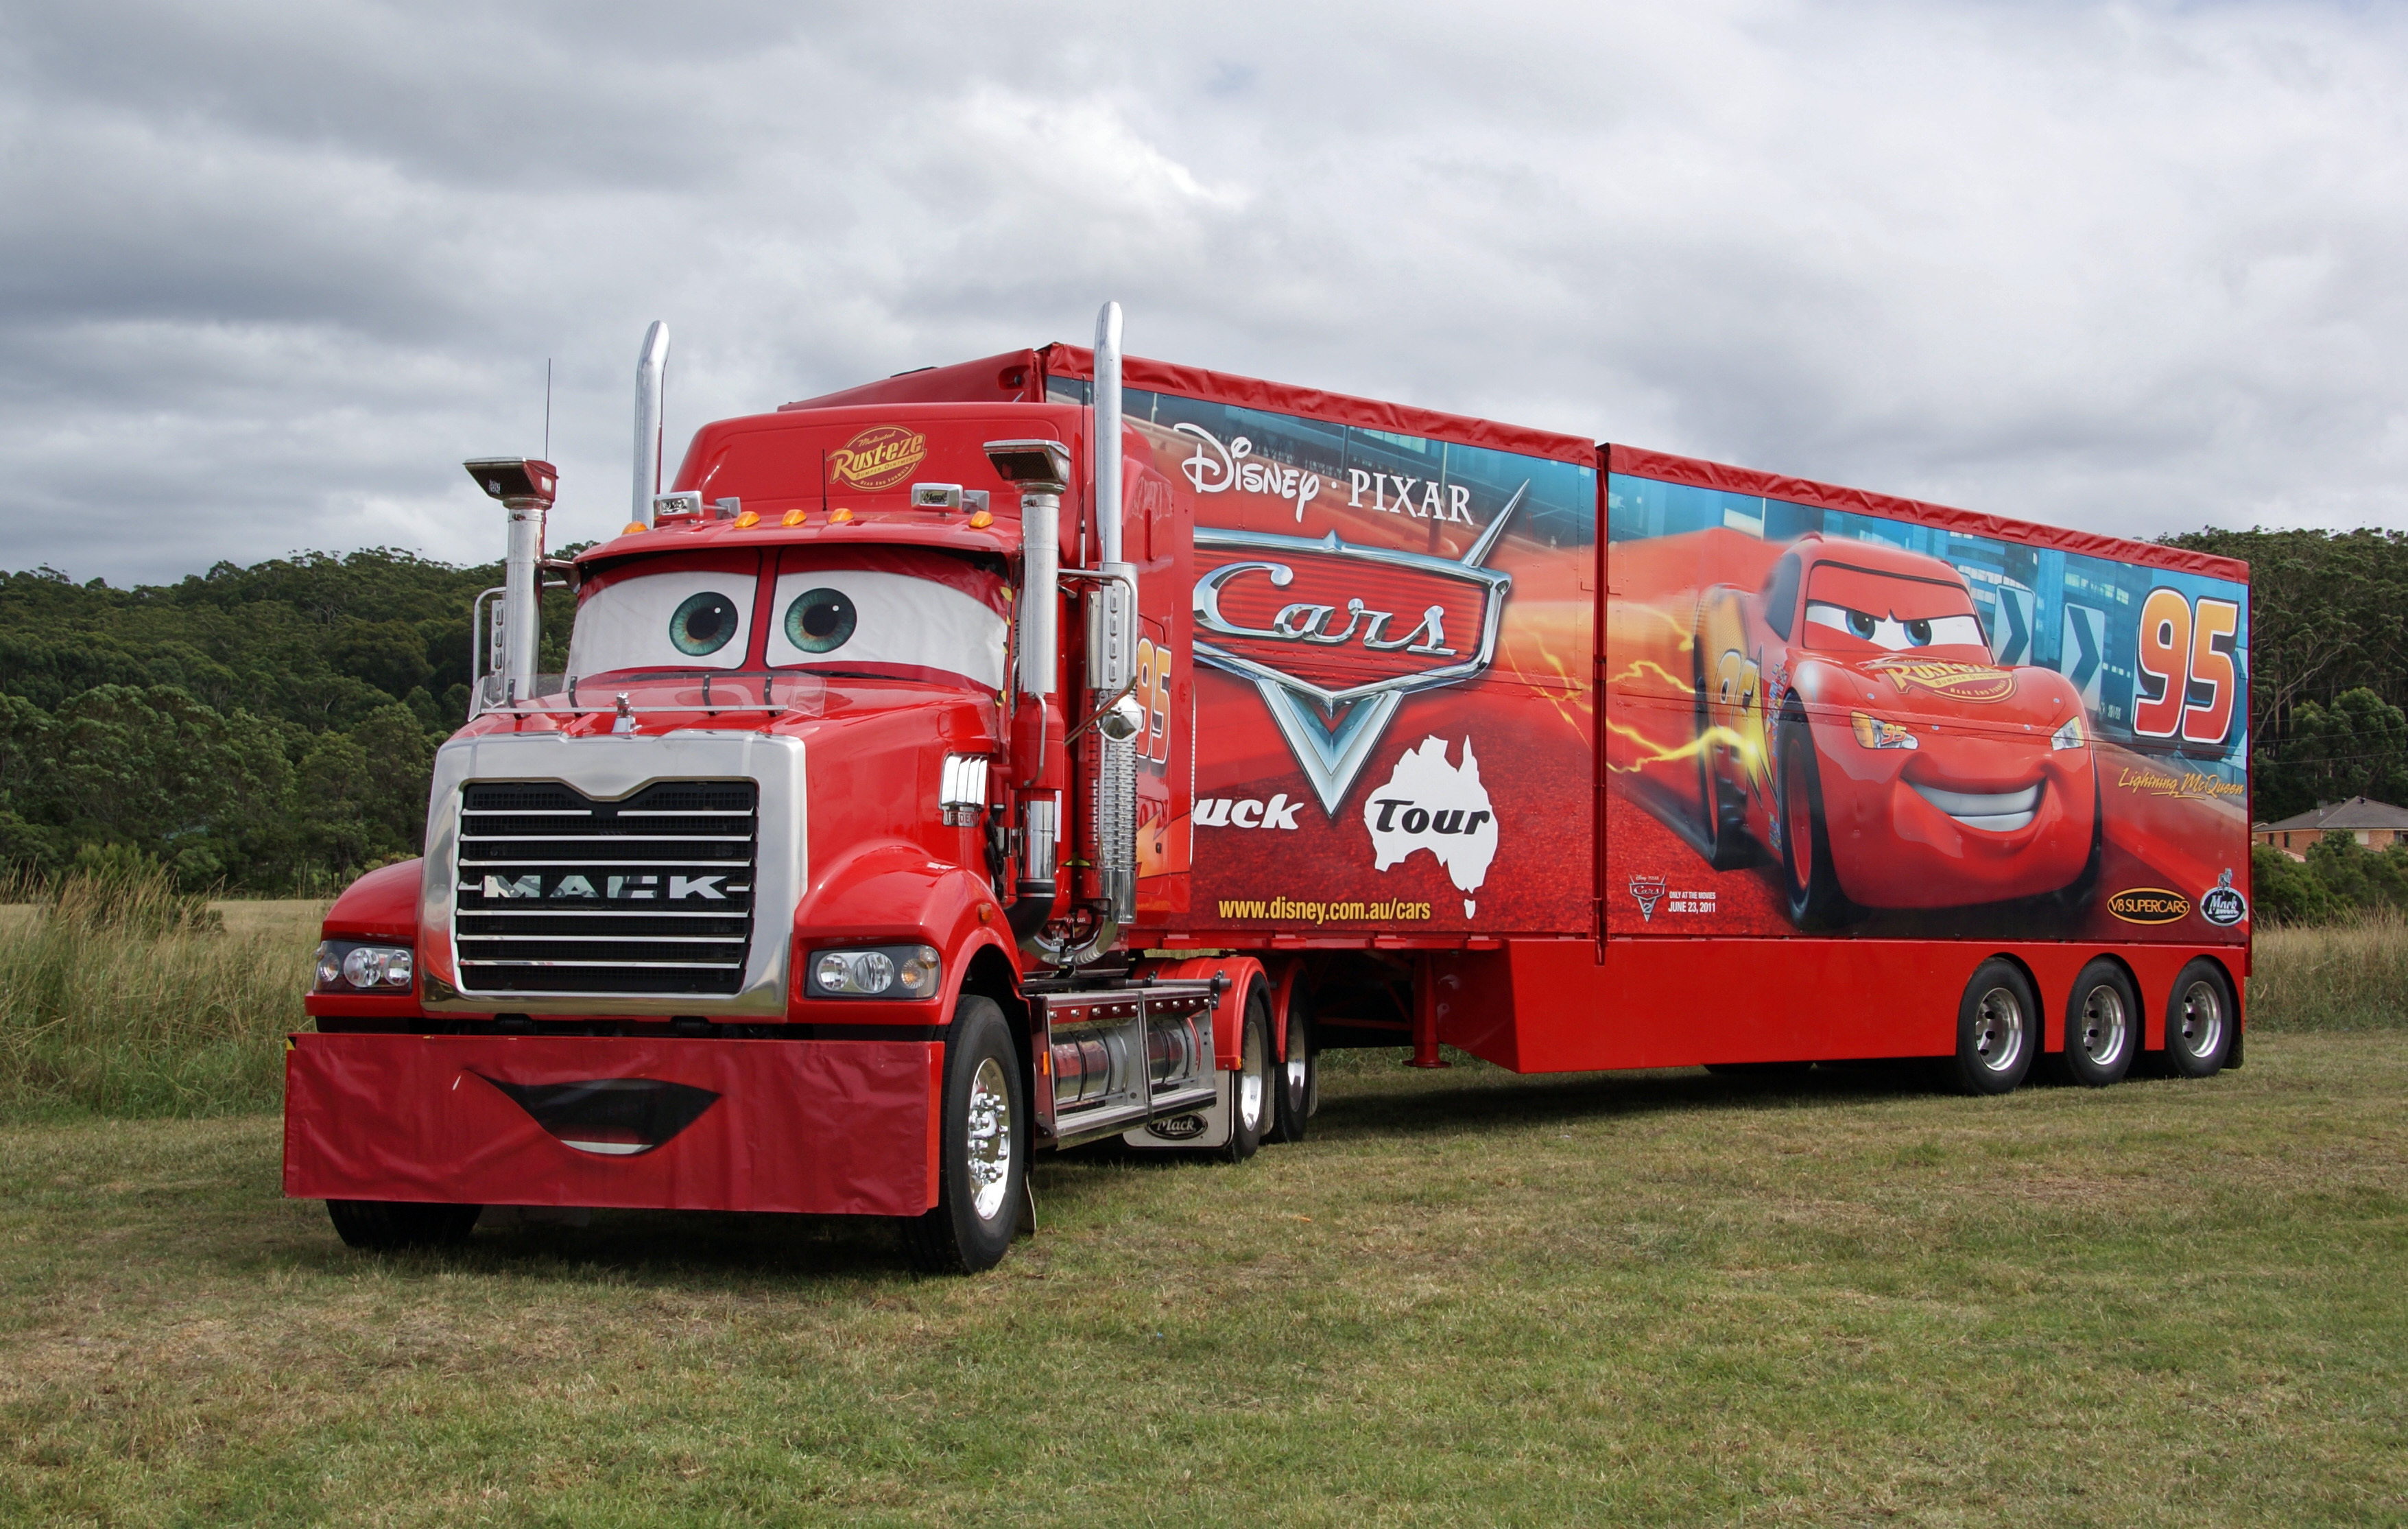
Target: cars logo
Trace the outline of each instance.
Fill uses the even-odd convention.
[[[1912,687],[1970,702],[1985,703],[2004,700],[2015,693],[2015,679],[2011,671],[1985,665],[1891,656],[1866,660],[1859,668],[1890,679],[1901,694]]]
[[[1628,885],[1628,890],[1640,907],[1643,920],[1651,922],[1654,908],[1665,893],[1666,882],[1661,875],[1634,876]]]
[[[831,449],[827,454],[827,471],[833,483],[866,492],[886,489],[903,481],[926,455],[925,436],[902,426],[879,426],[862,431],[842,446]]]
[[[1459,561],[1344,541],[1333,531],[1319,539],[1197,526],[1194,544],[1203,570],[1192,590],[1197,660],[1253,682],[1326,815],[1335,820],[1340,802],[1385,731],[1405,694],[1474,680],[1490,668],[1512,575],[1482,567],[1529,488],[1525,481]]]
[[[2133,924],[2155,925],[2175,922],[2187,916],[2191,908],[2190,900],[2179,893],[2169,889],[2145,887],[2118,891],[2106,900],[2107,909],[2118,919]]]
[[[2216,886],[2201,895],[2199,904],[2200,916],[2213,925],[2229,928],[2239,923],[2247,916],[2247,903],[2243,894],[2231,886],[2232,871],[2227,868],[2222,871]]]

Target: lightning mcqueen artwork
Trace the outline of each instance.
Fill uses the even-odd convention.
[[[1864,909],[1936,909],[2048,895],[2077,903],[2095,883],[2104,840],[2091,731],[2078,690],[2049,669],[1997,666],[1966,580],[1945,561],[1869,541],[1828,540],[1811,532],[1790,547],[1754,593],[1714,584],[1699,596],[1692,650],[1703,848],[1717,870],[1748,864],[1759,844],[1771,858],[1791,920],[1801,928],[1842,926]]]

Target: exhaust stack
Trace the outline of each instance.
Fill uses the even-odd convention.
[[[471,459],[463,465],[487,494],[503,505],[508,515],[508,540],[495,650],[491,656],[492,671],[501,679],[503,704],[526,698],[533,692],[540,630],[540,566],[544,554],[545,518],[556,497],[557,470],[551,463],[523,458]]]
[[[663,425],[666,368],[671,341],[666,321],[654,320],[648,328],[638,358],[634,421],[635,442],[631,520],[649,526],[652,522],[652,498],[659,492],[662,476]]]

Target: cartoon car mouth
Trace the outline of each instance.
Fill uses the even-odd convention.
[[[551,1085],[520,1085],[476,1074],[519,1105],[551,1135],[571,1148],[598,1156],[624,1157],[641,1155],[664,1146],[707,1111],[721,1096],[710,1090],[660,1080],[638,1078],[599,1079]]]
[[[1971,793],[1951,791],[1910,781],[1914,791],[1930,805],[1964,827],[1992,832],[2011,832],[2028,826],[2035,817],[2043,787],[2040,782],[2023,789],[1999,793]]]

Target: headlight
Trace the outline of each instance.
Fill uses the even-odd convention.
[[[1899,749],[1913,750],[1919,746],[1916,739],[1905,727],[1858,712],[1851,712],[1850,716],[1852,728],[1858,743],[1868,749],[1880,750]]]
[[[2086,739],[2080,716],[2076,715],[2069,718],[2051,737],[2050,742],[2053,750],[2077,749],[2086,746]]]
[[[408,947],[326,941],[319,945],[315,962],[316,988],[320,990],[402,991],[411,988],[413,970],[412,951]]]
[[[934,996],[940,987],[940,959],[937,949],[923,945],[858,950],[833,950],[819,952],[810,961],[809,991],[815,997],[880,997],[919,999]]]

